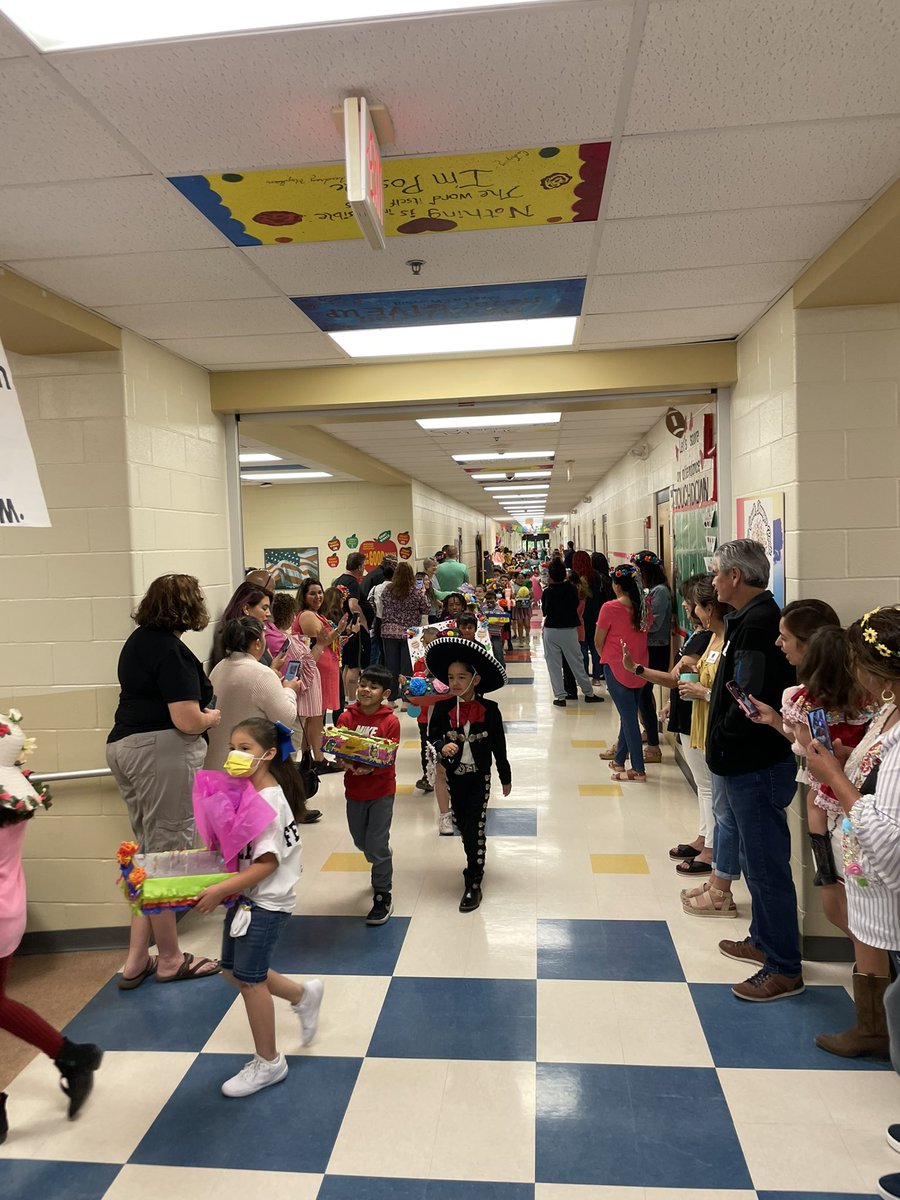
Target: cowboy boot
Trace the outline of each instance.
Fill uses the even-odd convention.
[[[851,1058],[869,1056],[879,1059],[887,1059],[889,1055],[889,1042],[884,1004],[884,994],[891,981],[888,977],[881,977],[853,972],[853,989],[856,1014],[856,1024],[852,1029],[833,1035],[818,1035],[815,1039],[816,1045],[834,1055]]]

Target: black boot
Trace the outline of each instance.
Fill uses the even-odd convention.
[[[0,1144],[5,1143],[8,1133],[8,1120],[6,1111],[7,1093],[0,1093]]]
[[[459,912],[469,912],[473,911],[479,907],[482,900],[482,891],[480,882],[467,883],[462,899],[459,905]]]
[[[92,1089],[94,1072],[100,1067],[104,1052],[99,1046],[92,1044],[76,1044],[65,1038],[62,1050],[54,1063],[62,1074],[61,1088],[69,1098],[68,1118],[74,1119],[86,1101]]]
[[[817,869],[813,882],[815,886],[829,886],[839,882],[835,866],[831,841],[830,837],[826,834],[808,833],[814,860]]]

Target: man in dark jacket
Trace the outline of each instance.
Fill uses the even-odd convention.
[[[713,582],[720,602],[731,604],[735,610],[725,617],[725,642],[711,695],[706,759],[713,774],[724,778],[726,798],[741,837],[743,869],[751,897],[752,915],[749,938],[740,942],[722,941],[719,948],[725,955],[758,967],[756,975],[731,989],[739,999],[761,1002],[797,995],[803,991],[797,904],[790,863],[791,843],[787,812],[796,788],[796,767],[789,743],[771,727],[753,724],[745,715],[726,685],[736,683],[744,692],[780,710],[783,691],[795,681],[794,671],[775,643],[779,633],[780,610],[768,589],[769,563],[762,546],[749,538],[722,544],[715,553]]]

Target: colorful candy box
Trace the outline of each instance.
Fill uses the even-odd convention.
[[[328,754],[370,767],[388,767],[394,764],[399,744],[390,740],[369,736],[362,736],[352,731],[327,725],[323,731],[322,751]]]
[[[123,890],[133,909],[138,914],[151,915],[166,911],[185,911],[194,906],[200,893],[206,888],[229,879],[235,873],[226,871],[220,854],[207,849],[184,850],[141,854],[135,842],[121,843],[117,856],[121,874]]]

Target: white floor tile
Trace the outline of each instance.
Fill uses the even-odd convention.
[[[143,1197],[163,1197],[167,1200],[246,1200],[250,1196],[264,1197],[268,1200],[316,1200],[323,1176],[314,1174],[164,1167],[126,1164],[104,1196],[104,1200],[132,1200]]]

